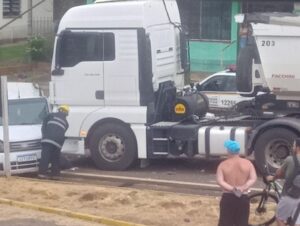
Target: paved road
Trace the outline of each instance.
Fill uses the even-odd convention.
[[[121,176],[132,177],[145,178],[165,180],[180,181],[186,182],[201,183],[216,184],[215,175],[217,167],[220,162],[220,159],[202,160],[204,159],[169,159],[151,160],[150,165],[144,168],[136,167],[131,169],[127,171],[105,171],[97,169],[91,160],[84,158],[73,162],[73,166],[79,167],[75,172],[81,172],[86,173],[108,175]],[[263,183],[260,178],[254,187],[263,187]]]

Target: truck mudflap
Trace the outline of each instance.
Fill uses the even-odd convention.
[[[84,155],[86,155],[85,149],[84,140],[83,138],[67,138],[64,143],[63,147],[62,148],[62,152],[66,154]]]
[[[248,155],[246,144],[247,144],[248,135],[251,129],[250,127],[241,127],[219,126],[206,126],[200,128],[198,132],[198,154],[203,155],[207,158],[210,156],[221,156],[227,154],[226,150],[224,146],[224,142],[229,139],[238,141],[241,147],[240,152],[241,155]]]

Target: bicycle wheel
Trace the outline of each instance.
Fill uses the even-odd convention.
[[[258,192],[260,193],[254,193],[249,196],[250,206],[249,222],[249,226],[267,226],[271,224],[275,221],[276,207],[277,207],[278,199],[275,195],[262,192]]]

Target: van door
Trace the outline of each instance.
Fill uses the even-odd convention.
[[[56,45],[54,68],[52,68],[52,86],[55,103],[57,104],[84,105],[95,106],[104,105],[104,81],[103,61],[114,59],[114,43],[107,44],[107,46],[104,45],[106,39],[111,40],[110,38],[114,34],[96,30],[69,30],[62,32],[57,40]],[[113,48],[113,51],[109,50],[108,52],[106,48]]]

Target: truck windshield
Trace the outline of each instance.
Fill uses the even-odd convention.
[[[26,99],[10,100],[8,101],[9,109],[8,113],[9,121],[9,125],[29,125],[42,124],[43,119],[44,119],[48,112],[49,111],[46,99],[44,98],[34,98],[30,99]],[[0,125],[2,125],[2,117],[0,117]]]

